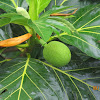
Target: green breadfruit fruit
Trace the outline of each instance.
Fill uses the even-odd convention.
[[[64,66],[64,65],[68,64],[71,58],[71,53],[68,47],[64,44],[60,42],[56,41],[53,41],[45,45],[43,51],[43,55],[46,61],[53,65],[53,66],[60,67]]]

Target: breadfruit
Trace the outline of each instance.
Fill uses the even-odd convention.
[[[60,42],[56,41],[52,41],[50,42],[44,46],[43,53],[43,55],[46,61],[56,67],[61,67],[69,63],[69,62],[71,58],[71,53],[68,47],[64,44]]]

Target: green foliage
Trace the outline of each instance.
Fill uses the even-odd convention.
[[[0,27],[6,25],[10,23],[10,18],[2,18],[4,19],[0,19]]]
[[[57,8],[59,7],[55,7],[53,8],[52,9],[52,10],[45,12],[38,20],[32,22],[31,20],[28,21],[28,25],[33,29],[35,30],[35,32],[39,34],[44,41],[48,41],[48,40],[50,37],[52,33],[53,32],[54,32],[58,35],[59,34],[55,28],[56,28],[68,33],[69,34],[71,34],[70,30],[71,31],[73,31],[73,25],[70,24],[69,26],[69,22],[64,19],[63,19],[56,17],[50,17],[50,13],[51,14],[55,12],[61,11],[62,9],[62,11],[66,9],[66,8],[70,8],[68,7],[63,7]],[[46,16],[45,15],[46,12]]]
[[[76,32],[72,35],[67,34],[65,35],[61,34],[63,35],[58,39],[60,39],[64,42],[72,45],[75,46],[81,50],[88,55],[95,58],[100,59],[100,47],[98,41],[99,39],[100,41],[100,27],[99,23],[100,19],[100,11],[98,10],[97,10],[100,5],[91,5],[84,7],[77,11],[76,15],[75,16],[77,17],[73,18],[70,19],[71,23],[73,23],[73,24],[77,30],[79,34],[76,33]]]
[[[35,98],[34,99],[38,100],[38,98],[44,99],[57,98],[59,97],[59,99],[63,99],[63,93],[60,86],[57,81],[55,76],[52,73],[54,72],[48,72],[49,68],[45,68],[45,66],[41,65],[43,64],[33,59],[27,59],[27,60],[24,58],[18,58],[20,59],[16,59],[7,63],[6,64],[10,67],[6,67],[4,68],[10,72],[11,73],[6,73],[5,75],[3,74],[2,77],[3,75],[2,80],[5,76],[5,79],[1,81],[0,85],[1,84],[0,88],[1,88],[0,90],[3,91],[6,87],[7,91],[6,92],[2,94],[2,100],[7,98],[11,100],[13,99],[13,98],[17,100],[18,99],[22,99],[20,100],[26,99],[26,100]],[[3,71],[1,72],[5,72],[2,69],[3,66],[0,69],[1,70]],[[51,93],[51,95],[47,95],[50,93]],[[5,66],[6,66],[5,64],[3,65]],[[37,81],[40,80],[40,82]],[[5,86],[5,88],[2,87]],[[21,85],[20,83],[21,81]],[[42,96],[41,94],[42,92]],[[58,91],[60,92],[57,92]]]
[[[74,100],[76,98],[76,94],[80,100],[86,98],[88,98],[88,100],[92,99],[95,100],[100,100],[95,98],[98,98],[94,96],[93,93],[95,94],[95,90],[93,91],[91,91],[93,87],[87,83],[91,82],[91,84],[95,84],[99,85],[99,81],[97,81],[99,77],[96,78],[95,76],[98,76],[98,70],[100,69],[99,64],[100,66],[100,61],[94,60],[96,61],[90,61],[88,60],[84,62],[79,60],[81,59],[79,57],[75,60],[77,60],[77,63],[74,62],[75,59],[71,60],[71,63],[66,66],[66,68],[68,68],[63,71],[62,69],[58,69],[46,63],[33,59],[18,58],[11,61],[7,62],[1,66],[0,65],[0,70],[1,74],[0,75],[0,90],[1,92],[7,89],[7,91],[1,94],[2,99],[1,100],[8,98],[8,100],[12,100],[13,98],[17,99],[20,98],[19,100],[23,98],[26,98],[26,100],[34,98],[34,99],[38,100],[39,98],[44,100],[47,99],[47,100],[51,98],[56,100],[60,99],[61,100],[69,100],[73,99]],[[74,67],[70,68],[71,65],[74,65]],[[98,91],[96,95],[98,94],[99,96],[99,91]],[[94,74],[96,75],[92,75],[92,71]],[[80,65],[79,63],[81,63],[81,67]],[[80,76],[80,80],[79,78],[78,76]],[[90,67],[85,67],[88,66]],[[84,73],[84,77],[83,75]],[[92,64],[89,64],[90,63]]]
[[[31,20],[35,20],[38,19],[39,15],[44,9],[45,8],[47,7],[51,0],[37,0],[39,1],[35,0],[27,0],[29,4],[29,13]]]
[[[28,99],[37,100],[77,100],[75,99],[82,100],[100,100],[100,90],[93,90],[93,86],[100,86],[100,60],[99,62],[100,56],[100,4],[89,2],[90,0],[51,0],[0,0],[0,41],[16,36],[23,35],[21,34],[29,32],[33,35],[29,40],[25,41],[22,45],[27,44],[30,46],[26,48],[12,47],[14,48],[0,48],[0,100],[30,100]],[[44,43],[49,42],[56,39],[56,41],[64,42],[68,46],[70,50],[72,55],[70,63],[62,67],[58,68],[47,63],[43,56],[43,47],[40,45],[43,45],[41,41],[37,39],[36,34],[38,34],[41,38]],[[22,7],[26,9],[29,13],[30,19],[23,17],[25,16],[19,15],[16,11],[16,7]],[[77,7],[78,9],[74,15],[66,17],[55,16],[50,16],[51,14],[56,13],[72,13]],[[15,24],[19,25],[20,28],[15,27]],[[28,8],[29,5],[29,10]]]
[[[71,6],[56,6],[52,7],[52,8],[48,10],[39,17],[42,18],[49,17],[51,15],[49,14],[58,13],[65,11],[69,8],[71,8]]]
[[[0,0],[0,8],[7,12],[15,12],[15,10],[14,6],[11,1],[12,0]],[[9,8],[9,9],[8,10],[8,8]]]
[[[26,25],[27,27],[27,23],[28,19],[24,17],[23,16],[16,13],[3,13],[5,14],[1,14],[0,17],[1,18],[3,19],[0,19],[1,20],[0,23],[0,27],[1,27],[7,24],[12,23],[22,25]],[[4,17],[5,17],[5,18],[4,19]]]
[[[30,19],[28,22],[29,26],[35,30],[35,32],[36,32],[41,36],[44,41],[47,41],[50,37],[53,31],[52,31],[51,27],[47,26],[48,24],[43,21],[41,23],[41,19],[40,22],[38,20],[36,24],[35,20],[33,23]]]

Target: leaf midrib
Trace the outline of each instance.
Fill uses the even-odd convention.
[[[28,57],[26,62],[24,70],[22,76],[22,78],[19,90],[18,99],[19,100],[20,98],[20,96],[21,92],[24,79],[24,78],[26,74],[26,72],[30,58],[31,57]]]

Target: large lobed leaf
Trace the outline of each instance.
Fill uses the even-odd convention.
[[[73,6],[55,6],[45,12],[40,16],[40,18],[44,18],[50,16],[50,14],[63,12],[67,10]]]
[[[70,22],[73,23],[74,26],[77,30],[79,34],[69,35],[70,34],[63,35],[62,33],[62,36],[58,39],[60,39],[64,42],[72,45],[78,48],[85,53],[90,56],[95,58],[100,59],[100,45],[98,41],[100,40],[100,23],[99,25],[100,21],[100,6],[98,5],[89,5],[89,6],[81,8],[82,9],[79,9],[75,15],[77,17],[69,19]]]
[[[4,25],[12,23],[22,25],[24,26],[25,24],[27,27],[27,23],[28,19],[16,13],[3,13],[5,14],[1,14],[0,17],[1,18],[0,21],[0,27],[4,26]]]
[[[75,16],[75,17],[67,19],[68,20],[72,23],[77,30],[77,32],[72,32],[75,34],[62,34],[60,38],[59,39],[66,43],[67,43],[74,46],[78,48],[85,53],[90,56],[95,58],[100,59],[100,41],[99,43],[100,37],[100,23],[99,25],[100,21],[100,6],[99,6],[100,4],[96,5],[95,3],[94,5],[92,4],[88,1],[74,0],[75,1],[71,0],[63,1],[64,0],[59,0],[55,2],[56,1],[52,0],[47,9],[45,10],[52,8],[52,7],[55,3],[57,5],[61,4],[66,5],[68,6],[73,5],[76,7],[78,7],[78,10],[74,16]],[[68,11],[65,11],[65,13],[68,13]],[[87,5],[89,6],[86,6]],[[78,33],[80,34],[77,34]]]
[[[38,12],[39,14],[47,7],[51,0],[39,0],[38,3]]]
[[[55,7],[46,12],[42,15],[40,17],[38,20],[34,21],[29,20],[28,23],[29,27],[30,27],[35,30],[35,32],[39,34],[42,39],[47,42],[53,32],[55,32],[58,36],[59,34],[59,33],[57,29],[61,30],[61,31],[69,33],[67,34],[71,34],[71,32],[72,32],[74,27],[69,22],[64,19],[57,17],[53,17],[51,16],[50,18],[50,14],[55,13],[60,11],[64,11],[66,9],[71,7],[62,6],[60,7]]]
[[[57,29],[61,30],[61,31],[69,33],[67,34],[71,34],[71,32],[72,32],[74,28],[73,25],[72,25],[67,21],[64,19],[57,17],[59,18],[55,17],[50,17],[50,14],[65,10],[66,9],[71,7],[62,6],[60,7],[55,7],[48,11],[43,14],[39,19],[35,21],[31,21],[29,18],[29,20],[20,15],[19,15],[16,13],[9,13],[1,14],[0,17],[3,19],[0,19],[1,21],[0,26],[3,26],[10,23],[19,24],[19,25],[28,26],[35,30],[35,32],[39,34],[44,41],[48,41],[48,40],[53,32],[57,34],[58,36],[59,34],[59,33]]]
[[[22,58],[13,60],[9,62],[5,63],[0,66],[0,91],[0,99],[3,100],[8,97],[8,99],[6,100],[12,100],[14,99],[17,100],[19,96],[20,97],[19,100],[27,100],[31,99],[40,100],[77,100],[75,99],[84,100],[99,100],[100,96],[99,97],[100,91],[93,90],[93,86],[99,86],[100,88],[100,80],[99,82],[100,76],[100,61],[92,59],[83,62],[80,58],[79,56],[75,55],[76,56],[72,56],[72,58],[71,63],[62,68],[63,71],[59,70],[61,69],[57,69],[45,63],[41,63],[36,60],[32,59],[30,59],[28,64],[27,65],[26,59]],[[92,28],[92,31],[95,31],[99,32],[99,27],[95,27],[97,28]],[[75,35],[75,37],[79,37],[79,38],[83,39],[82,36],[78,35]],[[93,36],[99,39],[99,35],[95,35]],[[47,65],[52,68],[50,69],[45,65]],[[27,68],[26,73],[23,72],[25,72],[25,68]],[[74,20],[72,20],[72,23],[76,21]],[[85,30],[80,30],[82,31],[86,30],[87,32],[87,29],[83,29]],[[75,41],[71,44],[73,45],[76,41]],[[73,25],[78,28],[77,25]],[[71,43],[67,41],[66,41],[64,42]],[[22,77],[24,76],[24,80],[21,79],[23,79]],[[77,59],[72,59],[75,57]],[[75,2],[78,1],[76,0],[75,0]],[[74,4],[76,4],[75,3],[71,2]],[[69,35],[73,36],[72,34]],[[81,32],[78,33],[81,34]],[[88,35],[86,34],[85,34],[86,36]],[[80,40],[79,43],[81,43]],[[29,77],[27,76],[28,74],[29,76]],[[30,79],[31,77],[32,81]],[[52,71],[53,68],[53,73]],[[88,83],[83,83],[86,82]],[[20,84],[23,83],[22,85]],[[61,0],[57,0],[59,1]],[[71,1],[73,0],[69,0]],[[21,93],[20,91],[21,89]]]
[[[72,28],[70,28],[67,24],[69,23],[65,20],[61,21],[63,20],[57,20],[57,18],[53,17],[55,18],[51,17],[50,17],[45,19],[40,19],[32,22],[31,20],[28,21],[28,25],[35,30],[35,32],[39,34],[43,40],[47,42],[49,39],[52,33],[55,32],[58,36],[59,34],[60,33],[56,30],[58,29],[64,32],[68,32],[66,33],[71,34]]]
[[[72,59],[70,63],[64,67],[62,67],[62,70],[54,67],[44,62],[39,61],[32,58],[33,59],[26,58],[28,59],[22,58],[18,58],[5,63],[1,64],[0,69],[0,100],[14,100],[12,99],[19,100],[27,100],[31,99],[40,100],[52,100],[50,99],[57,100],[74,100],[77,98],[80,100],[86,100],[84,99],[91,100],[99,100],[99,94],[97,97],[97,93],[98,95],[100,91],[93,90],[93,86],[97,85],[98,87],[99,85],[99,81],[95,81],[100,78],[99,71],[100,69],[99,64],[100,66],[99,61],[92,61],[92,63],[90,64],[91,61],[87,60],[87,63],[81,61],[81,66],[78,62],[80,60],[79,56],[78,59]],[[92,72],[96,74],[94,76],[92,73]],[[76,60],[78,61],[76,62],[73,61]],[[73,69],[72,67],[73,64]]]
[[[14,6],[11,1],[12,0],[0,0],[0,8],[7,12],[15,12],[15,10]],[[8,10],[8,8],[9,8],[9,9]]]
[[[37,19],[38,19],[40,13],[47,7],[51,0],[27,0],[27,1],[29,5],[29,14],[32,21],[36,20]]]
[[[10,38],[12,38],[12,33],[11,26],[10,25],[6,25],[0,29],[0,41],[3,40]]]
[[[33,3],[34,6],[37,7],[38,8],[35,8],[36,11],[37,9],[38,14],[39,14],[47,7],[51,0],[39,0],[35,1],[35,0],[34,1],[30,0],[26,0],[29,5],[30,5]],[[32,9],[34,10],[34,7],[32,8],[32,5],[30,9]]]
[[[19,6],[19,7],[24,7],[24,8],[27,8],[28,6],[25,0],[0,0],[0,8],[9,13],[13,13],[16,12],[15,5]],[[14,4],[13,2],[15,2],[15,5]],[[14,1],[12,2],[12,1]]]
[[[33,59],[29,60],[28,58],[27,61],[23,58],[19,59],[17,59],[12,61],[5,64],[0,67],[0,81],[1,79],[0,86],[0,92],[4,91],[6,89],[8,90],[0,95],[1,99],[2,100],[6,99],[11,100],[15,99],[16,100],[25,100],[32,99],[39,100],[37,99],[43,100],[41,99],[46,100],[53,99],[57,100],[58,97],[61,100],[63,99],[63,93],[60,86],[57,81],[56,79],[50,70],[51,69],[49,69],[37,61]],[[3,70],[2,67],[5,66],[5,67]],[[6,70],[6,72],[8,73],[4,74]]]

